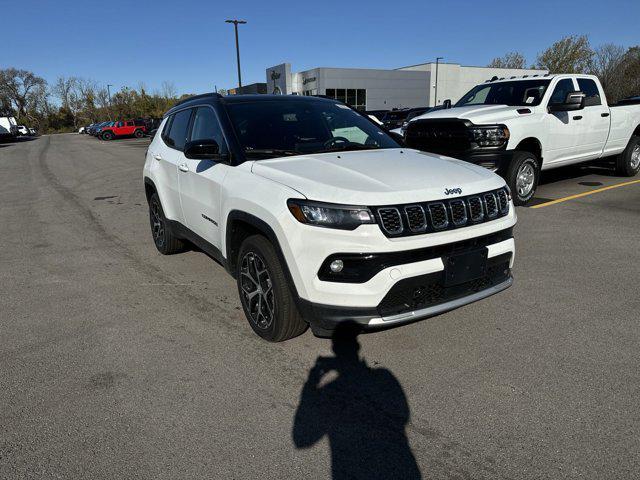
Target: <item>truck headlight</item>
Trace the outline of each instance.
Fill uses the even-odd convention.
[[[471,141],[475,143],[480,147],[499,147],[505,145],[508,141],[510,133],[507,127],[503,125],[489,125],[485,126],[474,126],[470,128]]]
[[[324,203],[295,199],[290,199],[287,203],[289,210],[298,221],[306,224],[330,228],[349,230],[353,230],[363,224],[371,224],[375,223],[374,216],[369,208],[360,206],[353,206]]]

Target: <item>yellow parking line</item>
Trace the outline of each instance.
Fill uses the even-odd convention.
[[[640,183],[640,180],[635,180],[631,181],[625,182],[618,184],[612,185],[581,193],[565,197],[540,204],[530,207],[534,209],[548,206],[579,198],[605,191],[616,188],[630,185]]]

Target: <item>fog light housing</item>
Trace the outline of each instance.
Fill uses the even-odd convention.
[[[330,264],[330,268],[331,272],[336,273],[340,273],[343,269],[344,268],[344,264],[342,260],[338,259],[333,261]]]

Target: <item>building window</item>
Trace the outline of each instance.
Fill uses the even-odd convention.
[[[345,103],[357,109],[362,111],[366,110],[366,89],[326,89],[326,95],[328,98],[332,98]]]

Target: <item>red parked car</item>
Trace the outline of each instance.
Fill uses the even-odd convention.
[[[100,138],[107,141],[119,137],[133,136],[137,138],[142,138],[146,132],[146,127],[143,121],[127,120],[129,121],[122,121],[114,122],[112,126],[103,127],[100,133]]]

